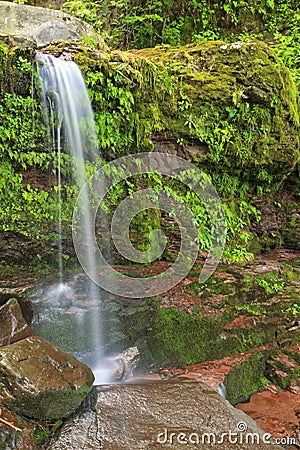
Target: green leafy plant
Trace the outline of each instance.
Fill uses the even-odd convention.
[[[280,291],[284,288],[285,284],[285,281],[280,279],[279,274],[277,273],[268,273],[257,278],[257,284],[265,290],[267,294],[274,294]]]
[[[289,312],[296,316],[297,315],[299,315],[300,311],[300,304],[298,303],[294,303],[293,305],[285,309],[284,312]]]
[[[253,39],[258,36],[263,39],[279,33],[284,37],[287,23],[291,23],[291,27],[295,29],[299,12],[299,4],[294,0],[283,1],[265,0],[255,0],[250,3],[244,0],[213,0],[209,2],[205,0],[151,0],[145,3],[140,0],[113,0],[109,2],[102,0],[93,1],[89,0],[67,0],[63,5],[63,9],[87,21],[103,34],[110,46],[126,48],[142,48],[160,45],[181,45],[192,41],[199,42],[205,40],[225,39],[230,41],[237,40],[237,36],[244,36],[244,40]]]

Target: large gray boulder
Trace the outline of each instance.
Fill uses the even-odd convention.
[[[15,412],[30,418],[45,420],[53,420],[69,416],[81,403],[92,387],[94,379],[93,374],[89,368],[77,360],[74,356],[64,352],[51,344],[35,336],[27,338],[0,348],[0,403]]]
[[[50,9],[19,4],[4,1],[0,1],[0,36],[8,37],[13,44],[25,47],[40,48],[45,47],[55,40],[77,40],[88,36],[92,36],[104,47],[106,47],[104,42],[99,35],[97,35],[92,27],[83,21],[73,17],[61,11]]]
[[[202,384],[195,382],[177,382],[161,382],[149,384],[129,384],[104,386],[96,388],[94,402],[87,408],[67,422],[49,444],[46,450],[75,450],[82,448],[89,450],[94,450],[102,448],[106,450],[123,450],[135,449],[143,450],[166,449],[178,450],[184,448],[206,450],[211,448],[227,450],[264,450],[281,448],[276,445],[271,445],[272,439],[270,435],[263,432],[251,418],[232,407],[225,399]]]

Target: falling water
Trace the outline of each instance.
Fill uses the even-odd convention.
[[[59,284],[56,294],[58,301],[62,301],[65,294],[70,295],[70,288],[64,284],[64,275],[62,241],[62,175],[61,171],[62,151],[70,154],[76,183],[80,189],[86,182],[87,178],[85,160],[95,161],[98,155],[97,140],[92,110],[86,87],[80,70],[74,62],[65,61],[55,57],[38,53],[36,58],[38,62],[38,72],[41,83],[42,98],[45,108],[45,114],[48,124],[48,130],[50,145],[57,155],[58,207],[58,247],[59,269]],[[80,223],[78,225],[84,235],[85,245],[84,252],[89,271],[95,270],[96,264],[93,248],[93,225],[90,210],[90,199],[86,192],[81,207]],[[92,329],[94,350],[101,359],[102,353],[101,325],[98,310],[93,315]],[[93,306],[99,298],[99,292],[97,286],[90,280],[87,290],[87,302]],[[81,320],[78,316],[78,338],[80,339]]]
[[[217,389],[217,393],[223,397],[225,399],[227,399],[227,395],[226,388],[224,384],[225,383],[220,383]]]

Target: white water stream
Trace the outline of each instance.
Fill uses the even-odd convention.
[[[69,153],[72,163],[72,171],[76,184],[80,188],[86,183],[87,177],[85,161],[89,159],[93,164],[98,156],[97,139],[92,109],[90,101],[83,77],[79,68],[74,62],[62,60],[53,56],[38,53],[36,57],[38,65],[38,70],[46,119],[48,126],[49,149],[53,152],[56,160],[58,203],[58,242],[59,276],[58,286],[49,288],[49,302],[62,305],[68,304],[76,297],[74,289],[65,284],[64,273],[62,211],[62,183],[63,175],[61,170],[63,154]],[[93,342],[93,353],[98,356],[92,359],[95,366],[95,372],[98,372],[99,362],[103,358],[102,329],[100,309],[98,304],[100,297],[99,289],[91,280],[86,285],[85,302],[95,308],[90,331]],[[94,256],[93,225],[91,218],[90,205],[91,200],[85,190],[83,200],[80,206],[81,212],[78,226],[82,235],[83,244],[82,249],[84,260],[90,273],[96,269],[96,261]],[[84,317],[78,312],[77,331],[77,338],[81,340],[84,330]],[[80,310],[74,299],[73,306]]]

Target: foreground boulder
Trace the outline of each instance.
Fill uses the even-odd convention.
[[[59,433],[50,443],[46,450],[75,450],[82,448],[92,450],[102,448],[109,450],[133,449],[146,450],[164,448],[176,450],[184,448],[206,450],[210,448],[215,448],[227,450],[268,450],[272,441],[271,436],[260,429],[253,420],[240,411],[235,409],[223,398],[200,383],[190,382],[160,382],[150,384],[114,385],[96,388],[90,398],[93,404],[85,411],[83,410],[64,425]],[[270,446],[275,449],[280,448],[275,445]]]
[[[94,376],[89,368],[80,362],[73,356],[60,350],[49,343],[35,336],[32,336],[0,349],[0,403],[10,408],[17,413],[27,417],[44,420],[52,420],[69,416],[82,402],[84,398],[91,389],[94,380]]]
[[[17,299],[13,298],[6,303],[0,307],[0,347],[8,345],[20,340],[24,339],[34,334],[32,329],[27,323],[23,317],[21,309]]]

